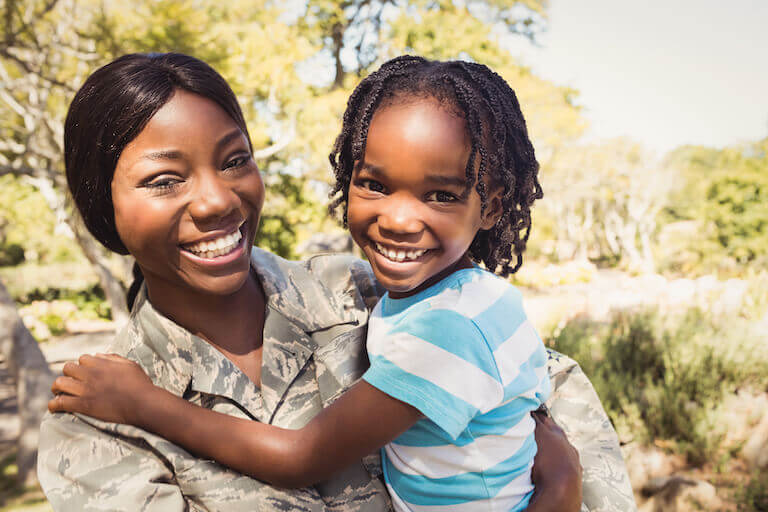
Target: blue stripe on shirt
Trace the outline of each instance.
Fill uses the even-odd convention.
[[[490,307],[476,315],[473,320],[484,334],[491,350],[495,350],[505,341],[513,335],[526,319],[522,303],[520,292],[511,285],[499,299],[494,302]]]
[[[439,347],[472,364],[500,382],[500,378],[495,360],[489,347],[485,344],[477,341],[484,339],[482,333],[472,321],[465,316],[451,310],[435,309],[423,313],[419,315],[410,315],[388,332],[387,337],[400,333],[406,333],[419,338],[419,342],[423,341]]]
[[[424,419],[419,421],[392,442],[394,444],[409,446],[441,446],[449,444],[460,446],[465,446],[472,443],[475,439],[488,435],[502,435],[515,426],[525,417],[529,415],[532,408],[537,408],[539,404],[529,398],[519,397],[487,413],[475,417],[469,429],[463,432],[454,440],[450,439],[443,430],[429,420]]]

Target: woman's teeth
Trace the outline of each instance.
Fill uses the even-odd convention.
[[[216,239],[200,242],[184,247],[185,249],[199,257],[208,258],[212,258],[224,255],[230,252],[236,248],[243,237],[239,229],[232,233]]]
[[[407,250],[398,250],[390,249],[378,243],[375,243],[376,251],[392,261],[398,262],[411,261],[417,259],[427,252],[427,249]]]

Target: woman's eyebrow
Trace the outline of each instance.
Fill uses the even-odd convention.
[[[215,147],[217,151],[221,149],[232,141],[239,138],[243,135],[242,131],[238,128],[237,128],[225,135],[217,141]]]
[[[158,160],[178,160],[182,158],[181,152],[176,150],[162,150],[160,151],[152,152],[142,155],[141,159]]]

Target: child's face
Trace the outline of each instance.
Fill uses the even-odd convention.
[[[472,266],[466,252],[479,229],[491,229],[500,212],[500,190],[489,193],[487,210],[481,216],[481,200],[474,186],[466,187],[466,166],[471,149],[465,121],[432,99],[414,99],[406,103],[387,106],[377,111],[371,121],[363,161],[356,165],[350,185],[348,205],[348,224],[353,238],[367,256],[379,281],[395,298],[411,295],[437,282],[457,269]]]

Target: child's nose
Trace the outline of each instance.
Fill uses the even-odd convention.
[[[423,228],[423,224],[419,214],[419,208],[413,201],[403,200],[394,198],[386,204],[378,218],[378,222],[380,229],[396,233],[415,233],[420,232]]]

